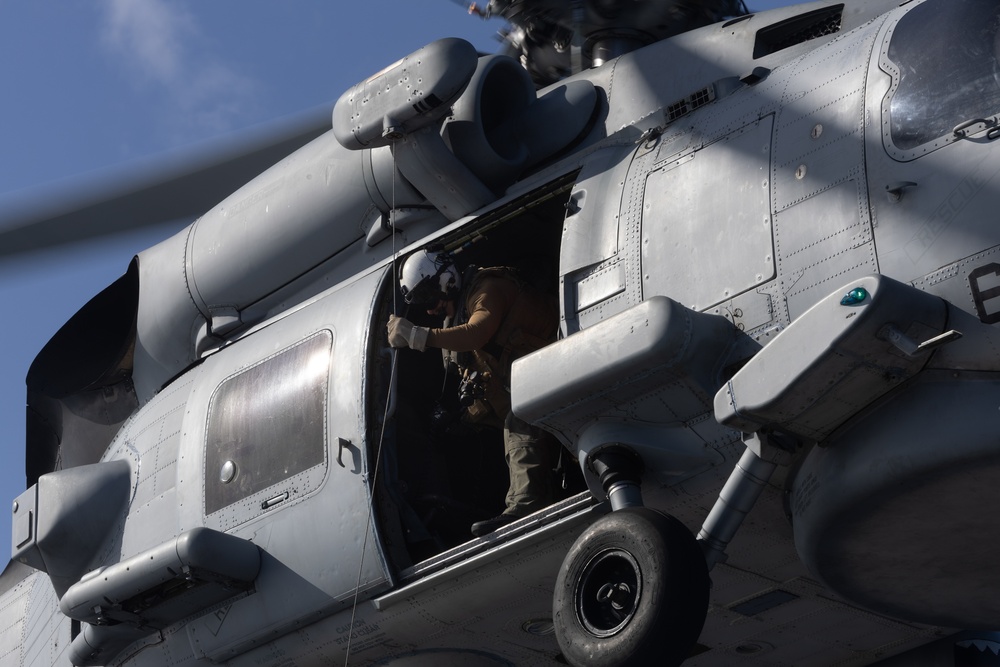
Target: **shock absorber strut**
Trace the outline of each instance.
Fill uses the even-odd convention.
[[[589,465],[598,476],[614,511],[630,507],[643,507],[640,484],[643,467],[641,459],[630,451],[622,447],[613,446],[601,450],[591,456]]]
[[[747,439],[747,448],[728,479],[697,537],[702,546],[709,569],[726,560],[725,549],[762,493],[778,463],[787,463],[790,456],[787,450],[774,444],[769,435],[758,431]]]

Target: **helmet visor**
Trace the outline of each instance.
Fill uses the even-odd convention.
[[[405,302],[409,305],[435,304],[445,296],[440,290],[437,276],[427,276],[422,279],[414,286],[412,290],[407,290],[404,285],[400,288]]]

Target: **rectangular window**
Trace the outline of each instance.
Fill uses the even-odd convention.
[[[323,331],[223,381],[212,397],[209,409],[205,462],[205,510],[206,516],[261,492],[261,508],[277,493],[289,493],[285,488],[271,488],[300,473],[324,463],[326,447],[326,408],[332,353],[332,332]]]

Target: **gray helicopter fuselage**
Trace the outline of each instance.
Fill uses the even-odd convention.
[[[100,393],[121,412],[98,432],[85,428],[97,398],[52,390],[36,403],[64,432],[34,443],[47,454],[14,512],[14,558],[3,583],[0,625],[21,638],[0,665],[286,665],[559,664],[550,629],[552,587],[564,554],[578,534],[607,508],[600,480],[583,465],[587,491],[568,498],[511,530],[418,556],[409,507],[396,491],[417,440],[395,422],[410,398],[385,335],[399,256],[433,243],[522,248],[538,241],[561,305],[561,340],[514,365],[514,409],[553,432],[581,463],[611,442],[637,452],[645,464],[643,494],[647,505],[671,512],[697,533],[745,446],[742,433],[777,426],[801,438],[794,465],[774,479],[713,577],[712,609],[691,665],[731,665],[750,652],[763,664],[867,664],[932,642],[954,629],[988,627],[997,610],[982,597],[962,608],[977,582],[993,583],[994,575],[969,570],[934,581],[933,564],[976,546],[966,539],[903,566],[858,550],[873,533],[881,551],[921,549],[925,535],[885,527],[917,524],[903,507],[879,503],[864,527],[846,521],[896,482],[917,512],[938,503],[919,494],[930,468],[948,469],[930,488],[958,496],[935,519],[973,532],[993,476],[967,477],[969,466],[993,470],[991,444],[1000,359],[991,325],[999,319],[1000,231],[991,221],[1000,169],[998,118],[970,101],[960,81],[941,100],[926,100],[938,82],[912,73],[918,66],[956,78],[965,60],[950,68],[921,51],[924,26],[948,14],[947,0],[812,3],[735,19],[656,42],[525,97],[526,85],[507,60],[475,59],[445,118],[363,134],[355,147],[329,132],[255,179],[174,237],[140,254],[126,281],[135,299],[109,366],[131,363],[131,376]],[[905,331],[910,337],[958,328],[965,335],[894,383],[876,381],[826,390],[812,364],[850,345],[801,331],[828,331],[841,316],[830,296],[855,283],[886,293],[941,314],[939,331],[921,321]],[[773,372],[774,403],[732,410],[743,422],[720,424],[717,391],[764,384],[765,349],[775,342],[787,367]],[[867,449],[879,447],[876,479],[829,513],[821,512],[852,479],[843,469],[864,465]],[[935,454],[962,419],[974,420],[960,467]],[[786,396],[805,385],[823,414],[795,420]],[[828,533],[846,543],[842,566],[824,561]],[[518,118],[515,129],[483,120],[489,103]],[[921,105],[946,109],[927,130],[911,118]],[[898,352],[880,350],[843,373],[864,373]],[[930,615],[913,583],[947,601]],[[951,394],[947,421],[927,417],[935,402]],[[911,475],[905,463],[909,444],[921,452],[921,470]],[[784,519],[785,490],[791,499],[797,535]],[[885,276],[906,288],[875,286],[870,276]],[[855,575],[870,560],[875,575]],[[926,419],[907,410],[909,396]],[[58,372],[52,360],[38,374]]]

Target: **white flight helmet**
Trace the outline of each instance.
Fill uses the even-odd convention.
[[[400,289],[406,304],[418,304],[435,303],[440,300],[455,298],[461,287],[461,276],[449,253],[421,250],[410,256],[403,264],[400,274]]]

